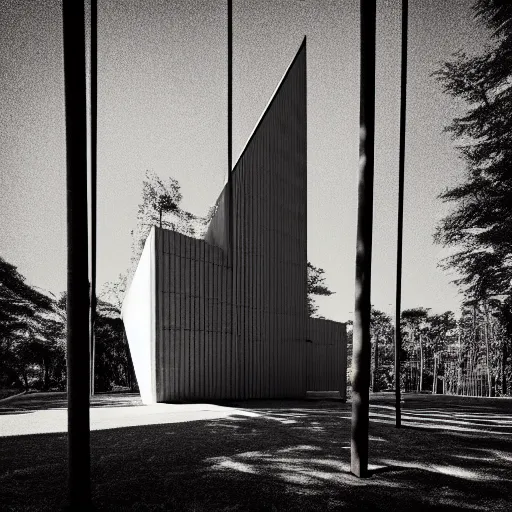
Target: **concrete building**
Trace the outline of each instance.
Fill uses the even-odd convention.
[[[204,240],[194,239],[169,230],[154,227],[147,240],[137,269],[123,305],[123,318],[142,398],[145,403],[181,400],[268,398],[304,398],[307,391],[339,391],[344,398],[346,393],[346,324],[307,317],[307,160],[306,121],[306,44],[304,40],[256,127],[232,172],[232,220],[229,216],[229,201],[227,185],[216,202],[216,209]],[[229,231],[232,226],[233,251],[229,245]]]

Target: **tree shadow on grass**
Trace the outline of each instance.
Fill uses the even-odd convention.
[[[68,405],[66,392],[42,392],[40,393],[28,393],[12,399],[12,401],[6,402],[1,404],[0,415],[7,414],[23,414],[33,411],[55,409],[66,409]],[[141,406],[142,404],[139,393],[103,393],[92,396],[90,404],[90,408]]]
[[[362,510],[403,510],[431,508],[437,510],[511,510],[512,444],[510,438],[487,431],[484,424],[477,432],[446,429],[441,422],[437,430],[422,428],[422,424],[430,424],[430,411],[450,415],[453,408],[445,409],[432,401],[424,408],[405,403],[407,412],[424,412],[414,416],[415,426],[395,430],[392,416],[370,423],[370,478],[359,479],[350,474],[350,404],[295,401],[235,403],[239,410],[257,413],[256,417],[235,415],[220,419],[113,429],[91,432],[93,501],[98,510]],[[30,508],[56,510],[63,506],[66,493],[67,435],[46,435],[0,438],[0,501],[22,510]],[[489,421],[505,412],[499,408],[486,411]],[[457,412],[464,412],[464,404],[458,403]],[[473,409],[466,412],[471,423]]]

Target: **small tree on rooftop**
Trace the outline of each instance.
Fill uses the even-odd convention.
[[[146,171],[142,189],[142,200],[138,208],[136,229],[132,231],[132,265],[128,274],[132,275],[137,265],[144,246],[145,241],[153,225],[169,229],[195,238],[201,231],[203,219],[181,208],[182,197],[180,183],[175,179],[170,177],[165,181],[152,171]]]

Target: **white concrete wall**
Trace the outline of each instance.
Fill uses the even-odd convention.
[[[122,316],[142,400],[144,404],[156,403],[155,366],[155,309],[156,305],[155,294],[155,227],[151,231],[146,241],[139,263],[128,292],[125,297],[122,308]]]

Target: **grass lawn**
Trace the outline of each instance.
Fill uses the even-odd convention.
[[[235,414],[222,418],[99,430],[91,432],[92,494],[96,510],[244,511],[249,510],[420,510],[428,508],[439,510],[512,510],[512,401],[504,399],[481,399],[424,395],[405,395],[403,429],[394,429],[393,396],[380,394],[372,397],[370,431],[370,463],[375,473],[368,479],[358,479],[350,474],[350,405],[334,400],[276,401],[253,401],[224,404],[253,414]],[[67,448],[66,433],[0,437],[0,510],[58,510],[64,506],[66,494]],[[0,416],[18,414],[20,422],[29,421],[34,410],[65,407],[65,396],[60,394],[22,396],[0,405]],[[138,399],[132,395],[107,395],[96,399],[93,406],[138,405]]]

